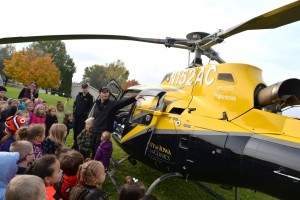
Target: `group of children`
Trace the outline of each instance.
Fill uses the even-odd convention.
[[[113,150],[110,133],[106,131],[102,133],[101,142],[97,150],[94,158],[90,158],[91,150],[91,141],[93,133],[93,117],[86,119],[86,126],[78,136],[78,151],[65,146],[66,138],[73,126],[73,120],[72,113],[68,112],[64,113],[64,104],[58,102],[56,106],[48,106],[46,102],[41,99],[32,100],[24,99],[20,101],[12,99],[6,101],[0,101],[0,166],[4,168],[0,170],[0,199],[17,199],[40,199],[108,199],[107,195],[100,189],[105,179],[105,175],[108,169]],[[145,188],[138,184],[136,179],[127,177],[120,195],[120,199],[124,200],[129,199],[141,199],[145,193]],[[137,198],[132,198],[134,193],[138,193]],[[39,187],[42,182],[46,187]],[[35,197],[31,197],[34,193]]]

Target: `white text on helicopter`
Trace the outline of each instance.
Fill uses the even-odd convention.
[[[175,72],[173,72],[168,83],[170,85],[195,85],[199,83],[201,87],[202,84],[210,85],[214,82],[215,78],[211,77],[211,73],[217,72],[217,68],[216,65],[212,65],[211,67],[207,68],[203,67],[197,68],[191,68],[186,70]],[[197,69],[201,69],[200,70],[197,75]]]

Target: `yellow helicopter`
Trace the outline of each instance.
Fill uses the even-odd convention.
[[[131,161],[138,160],[167,173],[161,179],[176,176],[180,176],[190,179],[254,189],[279,198],[290,199],[300,199],[300,123],[299,119],[281,115],[282,109],[300,104],[300,80],[294,78],[282,81],[269,86],[264,83],[261,70],[254,66],[237,63],[226,63],[211,47],[223,42],[226,38],[247,30],[276,28],[300,20],[300,1],[296,1],[228,29],[211,34],[202,32],[195,32],[188,34],[186,39],[169,38],[163,39],[145,38],[117,35],[57,35],[22,37],[0,38],[0,44],[50,40],[101,39],[128,40],[160,44],[170,47],[185,49],[196,54],[192,63],[186,69],[165,75],[159,86],[133,86],[122,92],[116,83],[112,82],[108,85],[112,97],[116,99],[124,98],[138,94],[143,95],[144,99],[116,111],[113,137],[117,142],[128,154]],[[201,56],[203,55],[219,63],[203,66]],[[149,187],[149,193],[158,182]]]

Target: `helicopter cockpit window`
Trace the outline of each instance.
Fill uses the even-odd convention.
[[[115,120],[115,122],[119,124],[123,124],[125,120],[126,120],[129,115],[131,109],[133,105],[133,103],[130,104],[116,111]],[[122,98],[129,98],[135,96],[140,92],[138,91],[129,91],[131,90],[127,91],[123,94]]]
[[[131,122],[134,123],[136,123],[144,125],[149,125],[152,119],[153,115],[153,111],[154,111],[161,107],[160,106],[159,97],[157,96],[144,96],[144,100],[140,101],[139,101],[136,103],[134,112],[131,118]]]
[[[234,78],[233,78],[232,74],[228,73],[219,73],[218,76],[218,78],[216,79],[229,82],[234,82]]]

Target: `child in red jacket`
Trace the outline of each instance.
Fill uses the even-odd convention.
[[[70,150],[65,153],[63,153],[59,156],[60,166],[62,171],[63,169],[63,175],[62,180],[54,185],[54,187],[57,192],[63,199],[67,199],[69,198],[69,194],[72,188],[73,187],[77,185],[77,173],[81,164],[83,164],[84,159],[82,155],[77,151],[73,150]]]

